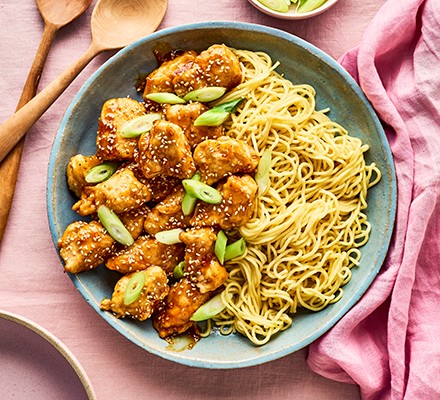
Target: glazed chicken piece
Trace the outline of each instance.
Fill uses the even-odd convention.
[[[128,168],[121,168],[107,180],[94,186],[86,186],[83,190],[82,198],[71,208],[83,216],[95,213],[100,205],[105,205],[118,214],[138,208],[151,199],[151,193],[148,188],[136,179],[132,170]]]
[[[185,251],[185,276],[192,281],[203,294],[218,289],[226,280],[228,276],[228,272],[218,261],[214,253],[215,243],[217,236],[213,228],[193,228],[181,233],[179,237],[186,246]]]
[[[171,194],[175,187],[181,183],[181,179],[175,177],[164,175],[158,175],[153,178],[149,179],[146,178],[140,169],[137,163],[133,162],[132,163],[124,164],[124,167],[128,168],[133,171],[133,173],[137,180],[141,183],[147,187],[151,194],[150,202],[157,203],[163,200],[169,195]]]
[[[182,129],[177,125],[164,120],[158,120],[154,124],[150,132],[142,135],[138,142],[139,151],[136,157],[139,167],[142,172],[147,179],[153,178],[159,175],[171,176],[183,179],[192,177],[196,171],[189,144]]]
[[[184,105],[178,104],[170,106],[166,111],[166,119],[182,128],[192,150],[200,143],[208,139],[215,139],[223,135],[224,130],[223,126],[214,127],[208,126],[194,126],[193,122],[196,118],[209,109],[208,107],[198,102],[192,102]]]
[[[163,175],[159,175],[147,181],[147,185],[152,193],[151,201],[157,203],[162,201],[173,192],[173,190],[182,182],[179,178]]]
[[[175,188],[171,194],[165,199],[156,205],[146,217],[144,224],[144,230],[150,234],[153,235],[159,232],[176,228],[184,228],[188,226],[191,216],[185,216],[182,211],[182,202],[185,192],[182,186],[180,185]]]
[[[185,277],[172,285],[169,292],[164,301],[157,309],[153,317],[153,323],[161,338],[164,338],[184,332],[194,325],[194,322],[190,320],[195,311],[211,297],[213,293],[201,293],[195,284]]]
[[[163,304],[159,307],[157,315],[153,318],[155,327],[161,337],[165,338],[172,335],[184,332],[194,324],[190,319],[196,310],[215,294],[215,290],[219,288],[226,280],[228,276],[226,269],[220,264],[214,254],[214,249],[216,238],[216,234],[213,228],[192,228],[180,234],[180,239],[186,244],[185,253],[185,270],[184,277],[173,285]]]
[[[142,207],[134,209],[124,213],[118,215],[121,221],[126,228],[130,233],[134,240],[135,240],[140,236],[143,231],[144,222],[147,214],[151,211],[147,206],[142,206]]]
[[[167,245],[159,242],[153,237],[146,235],[137,238],[133,245],[124,248],[114,253],[111,257],[107,259],[106,264],[107,268],[126,274],[135,271],[144,270],[152,266],[158,266],[162,268],[167,275],[171,275],[175,266],[184,259],[184,246],[180,244]]]
[[[231,175],[226,181],[221,183],[217,186],[217,190],[222,194],[223,199],[221,203],[217,205],[210,204],[202,202],[198,202],[193,216],[190,222],[192,226],[200,227],[207,226],[218,226],[222,229],[226,230],[243,225],[249,220],[252,215],[253,210],[258,188],[257,184],[252,177],[248,175],[239,176]]]
[[[106,258],[110,256],[114,249],[115,241],[107,232],[100,222],[94,221],[88,223],[84,221],[75,221],[67,227],[62,236],[57,243],[60,250],[60,254],[65,263],[65,271],[72,273],[79,273],[96,267],[103,263]]]
[[[169,290],[167,283],[167,277],[164,271],[159,266],[153,266],[139,273],[145,274],[145,282],[142,290],[139,296],[135,301],[128,305],[124,304],[124,294],[128,283],[134,273],[123,276],[116,285],[111,299],[103,299],[100,306],[101,310],[110,311],[118,318],[130,317],[139,321],[143,321],[150,317],[159,303],[167,294]]]
[[[74,192],[77,197],[80,198],[84,187],[90,185],[90,184],[86,182],[85,177],[90,169],[102,163],[101,159],[95,155],[90,156],[86,156],[79,154],[70,158],[66,171],[68,185],[71,191]]]
[[[96,143],[97,149],[97,155],[103,159],[110,160],[129,160],[133,159],[135,150],[137,146],[138,138],[126,138],[122,137],[120,132],[125,123],[133,119],[146,113],[144,105],[135,100],[128,98],[113,98],[104,103],[98,123],[98,127]]]
[[[191,67],[197,55],[196,51],[187,51],[170,60],[164,62],[147,77],[144,92],[144,99],[147,94],[161,92],[172,92],[174,91],[172,82],[175,77]]]
[[[210,185],[227,176],[239,173],[252,173],[258,165],[259,161],[259,157],[255,150],[243,141],[234,139],[227,136],[223,136],[215,140],[206,140],[198,145],[195,150],[193,156],[201,176],[202,181]]]
[[[236,55],[228,48],[224,45],[213,45],[198,55],[190,68],[177,75],[173,80],[174,91],[177,95],[182,96],[193,90],[210,86],[219,86],[224,87],[230,90],[240,84],[242,80],[242,73],[239,61]]]

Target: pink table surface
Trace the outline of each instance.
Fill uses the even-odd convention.
[[[114,330],[87,304],[64,273],[50,237],[47,219],[45,197],[48,161],[53,139],[63,114],[76,92],[88,77],[109,57],[108,53],[99,56],[92,62],[31,130],[27,137],[13,205],[7,230],[0,246],[0,308],[26,317],[45,327],[63,341],[78,358],[90,378],[98,399],[131,399],[135,398],[164,399],[201,399],[211,398],[234,399],[359,399],[359,389],[355,386],[328,380],[312,372],[306,364],[307,349],[263,365],[235,370],[212,370],[196,369],[173,363],[153,355],[137,347]],[[342,0],[326,13],[312,19],[300,21],[287,21],[271,18],[259,12],[245,0],[218,0],[214,2],[203,0],[169,0],[169,9],[159,29],[189,23],[207,21],[240,21],[257,23],[282,29],[309,41],[337,59],[346,51],[358,44],[368,23],[383,4],[385,0]],[[10,1],[0,0],[0,123],[14,111],[42,34],[43,24],[33,0]],[[86,50],[90,39],[89,23],[94,1],[86,14],[58,33],[41,79],[40,88],[45,86]]]

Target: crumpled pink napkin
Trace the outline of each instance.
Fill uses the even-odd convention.
[[[329,378],[344,382],[353,382],[360,385],[362,399],[440,399],[440,0],[388,0],[370,24],[359,46],[343,56],[340,62],[359,83],[383,122],[394,158],[398,183],[398,206],[393,238],[387,258],[377,278],[358,304],[329,332],[310,346],[308,364],[314,371]]]

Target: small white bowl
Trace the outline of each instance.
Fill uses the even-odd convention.
[[[96,396],[89,379],[85,371],[71,351],[56,337],[43,327],[28,319],[13,313],[0,310],[0,399],[49,399],[61,398],[65,400],[72,399],[81,399],[96,400]]]
[[[298,20],[310,18],[320,14],[326,11],[339,1],[337,0],[328,0],[322,5],[316,9],[308,12],[302,13],[296,12],[296,4],[292,4],[287,12],[285,13],[275,11],[265,6],[257,0],[248,0],[253,6],[267,15],[281,19],[292,20]]]

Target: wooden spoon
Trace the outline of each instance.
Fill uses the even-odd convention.
[[[14,114],[0,126],[0,160],[1,162],[13,147],[29,129],[61,94],[89,62],[97,55],[106,50],[119,49],[153,32],[161,22],[166,11],[168,0],[99,0],[93,11],[91,24],[92,40],[90,47],[78,60],[29,102]]]
[[[30,70],[17,106],[17,111],[35,96],[44,65],[46,61],[49,51],[58,30],[71,22],[85,12],[93,0],[77,0],[73,1],[67,0],[36,0],[36,3],[44,22],[44,28],[42,38]],[[0,182],[2,182],[2,189],[0,192],[0,241],[2,240],[11,206],[18,174],[24,139],[21,139],[0,165]]]

